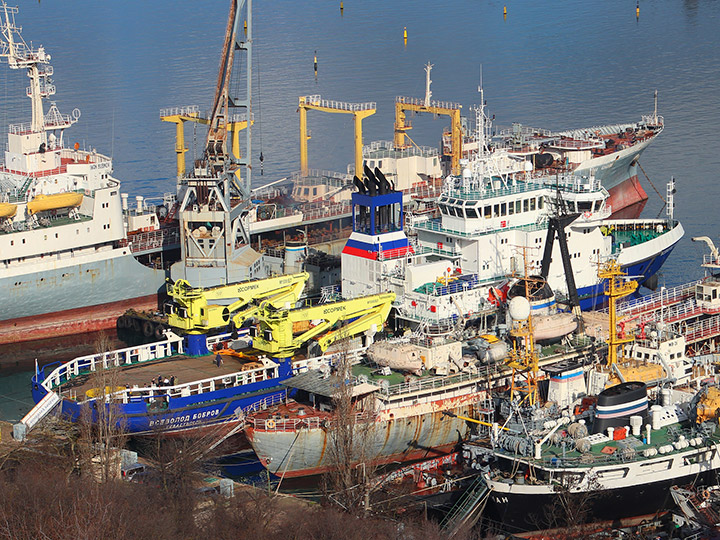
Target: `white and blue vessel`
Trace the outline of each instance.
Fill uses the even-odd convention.
[[[266,405],[283,400],[288,390],[280,384],[292,375],[332,363],[333,354],[303,359],[270,359],[265,357],[249,358],[221,346],[230,340],[229,333],[207,338],[207,345],[213,351],[203,355],[188,355],[186,340],[168,331],[163,341],[80,357],[66,363],[49,364],[38,370],[32,378],[32,396],[37,405],[22,421],[25,429],[31,429],[42,417],[59,407],[61,415],[73,422],[83,419],[83,411],[91,411],[93,420],[98,421],[98,408],[116,407],[114,416],[128,435],[192,435],[226,427],[230,429],[242,420],[244,412],[261,402]],[[359,355],[363,349],[347,351],[350,358]],[[107,392],[97,391],[105,385]]]
[[[592,309],[605,303],[604,281],[597,276],[597,266],[613,258],[642,284],[651,280],[684,233],[682,225],[670,216],[666,219],[608,219],[612,212],[607,203],[608,193],[593,177],[565,176],[533,176],[522,171],[508,172],[511,167],[497,167],[493,174],[485,161],[485,168],[465,169],[461,177],[449,176],[438,202],[439,217],[419,216],[405,220],[397,194],[388,187],[370,194],[371,179],[353,198],[353,232],[342,254],[343,296],[348,297],[391,291],[396,293],[395,314],[409,326],[453,327],[461,320],[468,320],[491,312],[504,298],[510,276],[541,275],[559,300],[569,296],[568,273],[572,274],[578,295],[577,302],[582,309]],[[367,176],[384,184],[382,173],[377,170]],[[557,221],[564,221],[562,229],[557,231]],[[557,235],[559,240],[546,248]]]

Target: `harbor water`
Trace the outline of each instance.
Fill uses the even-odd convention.
[[[392,139],[395,96],[425,97],[425,64],[432,63],[432,99],[462,103],[465,116],[473,117],[472,106],[479,102],[478,85],[482,82],[490,115],[495,115],[495,127],[509,127],[513,121],[550,130],[634,121],[653,111],[653,94],[656,89],[666,129],[642,155],[640,179],[650,198],[642,215],[652,217],[664,214],[665,185],[672,175],[676,178],[675,214],[687,232],[662,269],[659,285],[672,286],[703,275],[699,263],[707,248],[689,241],[700,234],[718,240],[716,176],[720,160],[715,149],[715,126],[720,125],[717,91],[720,71],[714,52],[720,49],[720,4],[706,0],[641,2],[639,18],[632,0],[615,0],[599,3],[559,1],[550,5],[527,1],[512,2],[504,18],[502,2],[365,1],[337,3],[316,1],[267,3],[254,1],[253,185],[258,186],[299,170],[298,96],[320,94],[323,98],[352,102],[377,102],[377,113],[363,122],[364,142]],[[161,108],[195,105],[206,111],[213,97],[228,8],[227,2],[198,3],[130,0],[122,3],[41,1],[21,5],[25,39],[50,51],[58,93],[53,97],[65,113],[76,107],[83,113],[66,144],[92,142],[100,152],[112,155],[125,193],[153,198],[175,190],[174,126],[159,121]],[[0,416],[15,421],[30,407],[29,378],[36,357],[40,365],[92,351],[95,336],[85,336],[68,344],[44,343],[20,347],[0,347],[0,387]],[[353,155],[353,123],[351,115],[310,114],[309,167],[344,172]],[[29,117],[30,101],[23,97],[27,80],[4,67],[0,71],[0,125],[24,121]],[[416,116],[410,136],[418,145],[437,146],[448,119]],[[202,144],[202,135],[187,128],[188,159]],[[318,73],[312,68],[317,55]]]

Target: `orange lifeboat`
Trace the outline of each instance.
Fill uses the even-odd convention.
[[[61,208],[76,207],[82,204],[83,194],[75,192],[68,192],[49,195],[40,194],[27,203],[27,207],[30,214],[35,214],[42,211],[61,209]]]
[[[16,215],[17,209],[17,205],[10,203],[0,203],[0,218],[12,218]]]

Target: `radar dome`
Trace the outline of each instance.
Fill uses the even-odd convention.
[[[528,318],[530,314],[530,303],[524,296],[518,296],[511,299],[509,303],[509,313],[513,320],[524,320]]]

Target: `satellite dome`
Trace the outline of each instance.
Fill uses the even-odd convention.
[[[527,298],[520,296],[516,296],[510,300],[509,305],[509,313],[513,320],[525,320],[529,317],[530,313],[530,304]]]

